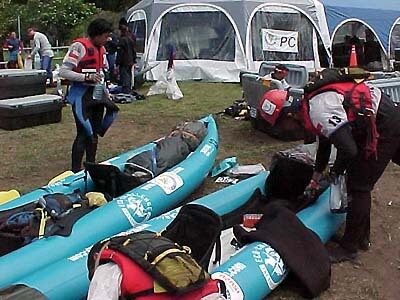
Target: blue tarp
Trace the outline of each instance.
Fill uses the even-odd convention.
[[[331,36],[337,28],[342,23],[347,20],[359,20],[365,24],[369,25],[379,39],[386,51],[388,51],[390,42],[390,37],[391,30],[394,25],[400,18],[400,0],[381,0],[377,1],[365,0],[319,0],[324,5],[328,26]]]

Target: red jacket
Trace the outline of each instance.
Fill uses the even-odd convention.
[[[121,296],[125,296],[139,293],[143,291],[151,291],[154,287],[154,279],[148,274],[130,258],[121,253],[111,249],[104,249],[101,253],[101,260],[110,260],[117,264],[121,270],[122,274],[122,279],[120,287],[121,292]],[[150,292],[151,293],[133,298],[136,300],[189,300],[200,299],[208,295],[219,292],[218,281],[210,279],[207,284],[197,289],[179,296],[166,293],[159,293],[155,294]]]

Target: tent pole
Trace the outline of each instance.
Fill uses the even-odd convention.
[[[18,35],[18,39],[21,40],[21,32],[20,19],[20,15],[17,16],[17,21]]]

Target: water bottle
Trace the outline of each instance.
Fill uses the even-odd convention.
[[[60,68],[59,64],[56,64],[56,67],[54,72],[53,73],[53,80],[56,80],[57,86],[57,93],[59,96],[63,96],[63,91],[61,82],[61,78],[59,74],[60,72]]]
[[[102,100],[104,95],[105,84],[104,80],[104,76],[102,76],[102,78],[101,82],[96,83],[96,84],[93,89],[93,96],[92,96],[94,100]]]
[[[332,213],[345,213],[347,212],[348,200],[347,192],[346,179],[345,175],[341,174],[343,175],[338,175],[338,176],[330,185],[330,209]]]
[[[34,69],[40,70],[41,66],[41,59],[39,54],[37,52],[34,57]]]

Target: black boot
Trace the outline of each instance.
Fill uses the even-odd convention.
[[[371,246],[371,243],[369,239],[367,238],[366,238],[361,241],[360,241],[359,245],[359,249],[363,251],[368,251]]]
[[[331,264],[354,260],[357,256],[357,252],[355,251],[353,252],[346,249],[340,246],[339,247],[328,249],[329,259],[331,263]]]

